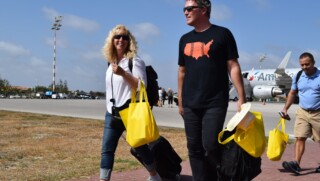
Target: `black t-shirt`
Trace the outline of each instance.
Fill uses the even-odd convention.
[[[215,25],[212,25],[208,30],[201,32],[191,31],[181,37],[179,44],[179,60],[178,62],[179,66],[185,66],[186,70],[185,76],[183,82],[182,94],[183,106],[193,108],[202,108],[226,106],[228,105],[229,90],[229,82],[227,66],[227,60],[236,59],[239,57],[235,40],[231,32],[226,28]]]

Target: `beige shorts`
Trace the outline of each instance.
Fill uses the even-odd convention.
[[[306,138],[311,137],[314,141],[319,142],[320,142],[320,110],[316,111],[308,111],[301,108],[298,108],[297,112],[296,110],[296,119],[294,127],[294,131],[295,137],[301,137]]]

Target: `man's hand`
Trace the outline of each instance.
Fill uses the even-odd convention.
[[[286,110],[282,110],[284,111],[279,112],[279,115],[283,118],[287,120],[291,120],[291,119],[287,113]]]

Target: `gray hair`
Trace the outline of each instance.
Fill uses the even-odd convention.
[[[199,7],[200,5],[201,9],[203,7],[207,8],[206,16],[207,15],[210,19],[211,9],[211,4],[210,0],[195,0],[195,1]]]

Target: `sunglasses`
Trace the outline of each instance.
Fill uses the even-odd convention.
[[[112,38],[117,39],[123,38],[121,39],[125,40],[129,40],[130,39],[128,35],[116,35]]]
[[[188,6],[183,8],[183,12],[188,11],[186,12],[191,12],[192,10],[196,8],[201,8],[198,6]]]

